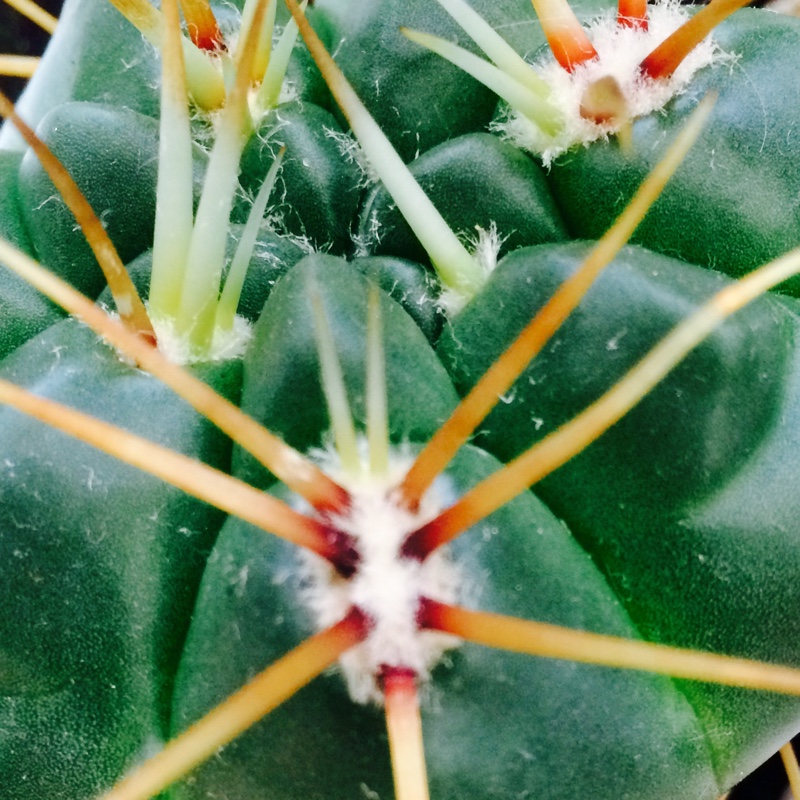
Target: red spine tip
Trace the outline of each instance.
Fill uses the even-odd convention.
[[[321,491],[311,500],[313,505],[317,512],[327,517],[334,515],[343,515],[351,508],[351,498],[349,492],[345,489],[331,482],[326,488],[326,493]]]
[[[325,539],[324,555],[332,564],[339,574],[344,578],[349,579],[356,573],[361,557],[353,537],[346,533],[330,525],[322,524],[319,528]]]
[[[568,72],[572,72],[578,66],[597,57],[597,52],[586,36],[574,37],[572,31],[563,32],[559,31],[548,36],[548,43],[558,63]]]
[[[205,32],[199,33],[196,28],[192,27],[189,31],[191,40],[199,49],[211,52],[215,52],[224,51],[226,48],[219,31],[212,33]]]
[[[416,682],[417,674],[412,668],[400,665],[381,664],[379,671],[378,680],[382,688],[386,691],[387,687],[399,688],[409,686],[415,686]]]
[[[640,64],[642,74],[653,79],[665,79],[670,77],[694,48],[723,21],[737,10],[749,4],[750,0],[713,0],[682,25],[653,50]]]
[[[617,23],[622,27],[635,28],[644,31],[648,30],[647,8],[647,4],[646,0],[619,0]]]
[[[420,630],[442,630],[443,619],[443,608],[441,604],[436,601],[422,596],[419,600],[416,616],[417,625]]]
[[[225,49],[224,40],[218,26],[215,16],[208,0],[179,0],[183,11],[190,40],[200,49],[211,52],[216,52]]]
[[[408,559],[422,562],[434,548],[431,543],[436,539],[436,519],[427,524],[408,535],[400,549],[400,557]]]
[[[345,624],[352,627],[362,641],[366,638],[374,624],[373,619],[358,606],[353,606],[348,613],[339,624]]]
[[[597,53],[581,24],[567,0],[532,0],[535,10],[552,52],[557,61],[566,71],[571,72],[578,66],[597,57]]]

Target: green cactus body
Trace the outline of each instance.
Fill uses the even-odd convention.
[[[227,199],[210,197],[223,118],[237,90],[239,11],[212,4],[229,51],[184,48],[194,104],[181,199],[199,221],[213,199],[226,209],[209,244],[211,287],[189,314],[190,278],[174,299],[159,251],[161,57],[148,39],[165,39],[157,25],[138,31],[104,0],[68,0],[57,32],[19,107],[91,202],[141,293],[150,302],[185,339],[190,371],[298,452],[264,464],[160,382],[13,274],[0,272],[0,378],[206,463],[309,517],[326,558],[259,530],[237,499],[219,508],[7,407],[0,409],[0,783],[3,800],[98,798],[263,670],[356,608],[355,644],[338,663],[202,764],[152,790],[166,800],[391,797],[424,800],[393,775],[382,704],[393,679],[413,676],[418,693],[431,798],[718,798],[800,731],[798,697],[704,681],[493,649],[452,636],[446,610],[453,606],[607,635],[800,668],[798,460],[800,302],[794,277],[715,329],[624,417],[568,462],[440,548],[414,549],[456,499],[570,422],[611,388],[675,327],[740,276],[800,244],[797,50],[800,22],[755,9],[736,13],[713,33],[727,57],[700,68],[663,107],[629,121],[630,149],[605,120],[598,140],[533,157],[500,132],[514,113],[493,91],[398,31],[404,25],[457,43],[474,56],[480,49],[437,2],[318,0],[306,17],[455,236],[469,263],[461,272],[426,239],[430,213],[409,214],[363,136],[350,108],[340,110],[302,40],[292,46],[283,86],[247,80],[242,124],[232,123],[238,191]],[[720,94],[704,132],[635,235],[419,501],[403,503],[403,473],[486,371],[591,252],[709,89]],[[40,162],[9,124],[0,136],[0,235],[106,308],[116,307],[91,250]],[[546,40],[526,0],[480,1],[473,8],[525,58],[539,59]],[[313,493],[293,459],[328,471],[347,501]],[[560,137],[563,111],[544,90],[537,89],[541,136]],[[213,355],[212,340],[234,317],[244,339],[234,358]],[[280,165],[263,222],[249,213],[272,165]],[[238,281],[237,246],[253,237],[239,299],[219,287]],[[575,6],[582,19],[610,11],[601,2]],[[279,5],[275,38],[295,24]],[[275,477],[283,469],[300,484],[299,495]],[[114,800],[147,796],[121,786]]]

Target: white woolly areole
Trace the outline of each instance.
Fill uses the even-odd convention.
[[[486,282],[496,267],[500,250],[504,241],[509,237],[500,235],[495,221],[491,221],[489,228],[485,229],[478,225],[474,226],[477,233],[467,238],[467,248],[472,254],[481,271],[483,279],[481,285]],[[442,284],[442,290],[437,302],[439,307],[447,318],[451,318],[461,311],[472,299],[475,294],[468,294],[451,287]]]
[[[233,360],[243,356],[247,345],[252,337],[252,324],[238,314],[234,319],[233,327],[229,331],[215,330],[211,346],[208,352],[199,353],[192,347],[186,336],[176,332],[173,319],[153,318],[151,320],[156,335],[159,351],[173,363],[182,366],[203,362]]]
[[[554,136],[547,135],[525,117],[512,110],[508,111],[507,119],[493,124],[493,128],[521,148],[538,154],[546,167],[561,153],[578,144],[586,145],[617,132],[613,124],[600,124],[583,118],[580,113],[581,101],[588,86],[605,77],[613,77],[622,91],[630,117],[635,118],[661,109],[674,97],[682,93],[695,73],[702,68],[718,62],[732,63],[734,58],[720,49],[710,36],[705,39],[691,51],[670,78],[655,80],[642,76],[638,68],[645,57],[691,16],[676,2],[670,1],[648,6],[648,31],[618,25],[614,13],[601,17],[588,26],[587,33],[599,57],[576,67],[570,74],[551,58],[534,67],[551,88],[550,102],[557,107],[565,120],[564,128]]]
[[[348,514],[333,520],[337,527],[354,538],[361,558],[357,571],[350,579],[344,579],[324,560],[310,553],[302,553],[306,589],[301,599],[311,611],[319,628],[323,629],[338,622],[354,604],[369,616],[373,624],[367,639],[343,655],[339,661],[351,698],[357,703],[384,702],[378,679],[384,666],[405,667],[414,671],[420,683],[427,681],[433,668],[445,652],[458,644],[458,638],[443,633],[418,629],[416,620],[420,598],[425,597],[445,603],[456,602],[461,581],[459,569],[442,550],[437,550],[423,562],[399,557],[399,551],[407,535],[436,515],[444,505],[441,481],[428,492],[417,513],[411,513],[397,506],[387,494],[410,467],[410,458],[393,454],[389,476],[379,478],[370,476],[356,477],[329,469],[330,460],[323,466],[351,493],[352,507]]]

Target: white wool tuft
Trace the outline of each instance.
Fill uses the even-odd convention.
[[[352,579],[344,579],[325,561],[309,553],[302,556],[307,572],[303,600],[312,612],[320,629],[336,623],[354,604],[369,615],[374,625],[367,639],[344,655],[339,662],[353,701],[363,703],[383,701],[382,691],[377,679],[384,665],[406,667],[416,672],[419,682],[425,682],[444,652],[459,643],[455,637],[432,631],[419,631],[416,622],[419,598],[423,596],[446,603],[457,602],[460,572],[443,551],[437,551],[423,562],[400,558],[398,552],[407,534],[434,517],[444,504],[441,485],[428,492],[418,513],[411,513],[397,506],[388,495],[389,487],[394,486],[410,465],[410,458],[393,455],[390,476],[379,478],[368,476],[355,479],[346,473],[334,475],[351,493],[353,500],[350,512],[335,521],[338,528],[354,537],[362,560]]]
[[[495,222],[491,221],[489,228],[485,229],[480,226],[476,225],[476,234],[470,237],[459,235],[462,239],[467,238],[466,244],[478,265],[483,276],[483,283],[487,280],[496,267],[500,250],[508,236],[501,236]],[[462,310],[470,301],[475,294],[467,294],[453,287],[443,286],[437,304],[442,312],[449,318],[454,316]]]
[[[548,136],[526,118],[510,109],[505,120],[494,123],[493,128],[523,149],[539,154],[545,166],[549,166],[555,157],[577,144],[585,145],[616,132],[612,124],[599,124],[581,117],[580,106],[586,88],[603,77],[613,77],[621,89],[631,117],[635,118],[663,108],[672,98],[683,92],[694,74],[700,69],[718,62],[732,63],[733,57],[724,53],[709,36],[695,47],[670,78],[656,81],[642,76],[637,67],[648,54],[689,18],[689,14],[676,2],[670,1],[648,6],[648,31],[617,25],[615,14],[603,16],[589,26],[587,32],[599,57],[579,66],[570,74],[550,58],[534,67],[552,89],[551,101],[561,112],[566,122],[562,131],[554,136]]]
[[[234,319],[233,328],[229,331],[216,330],[209,353],[196,354],[186,336],[177,333],[172,319],[153,318],[152,323],[155,331],[159,349],[172,363],[183,366],[201,362],[234,360],[243,356],[247,345],[252,337],[252,325],[245,319],[237,315]]]
[[[487,280],[496,267],[499,253],[502,246],[508,236],[501,236],[495,222],[491,221],[489,228],[485,229],[476,225],[476,235],[470,240],[471,250]]]

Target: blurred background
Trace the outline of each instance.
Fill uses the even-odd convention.
[[[0,0],[0,54],[10,54],[28,56],[35,56],[40,55],[46,45],[49,38],[48,34],[9,5],[4,0]],[[0,89],[9,96],[15,98],[21,91],[26,83],[26,79],[0,76]],[[37,0],[37,4],[52,14],[57,16],[63,0]]]

